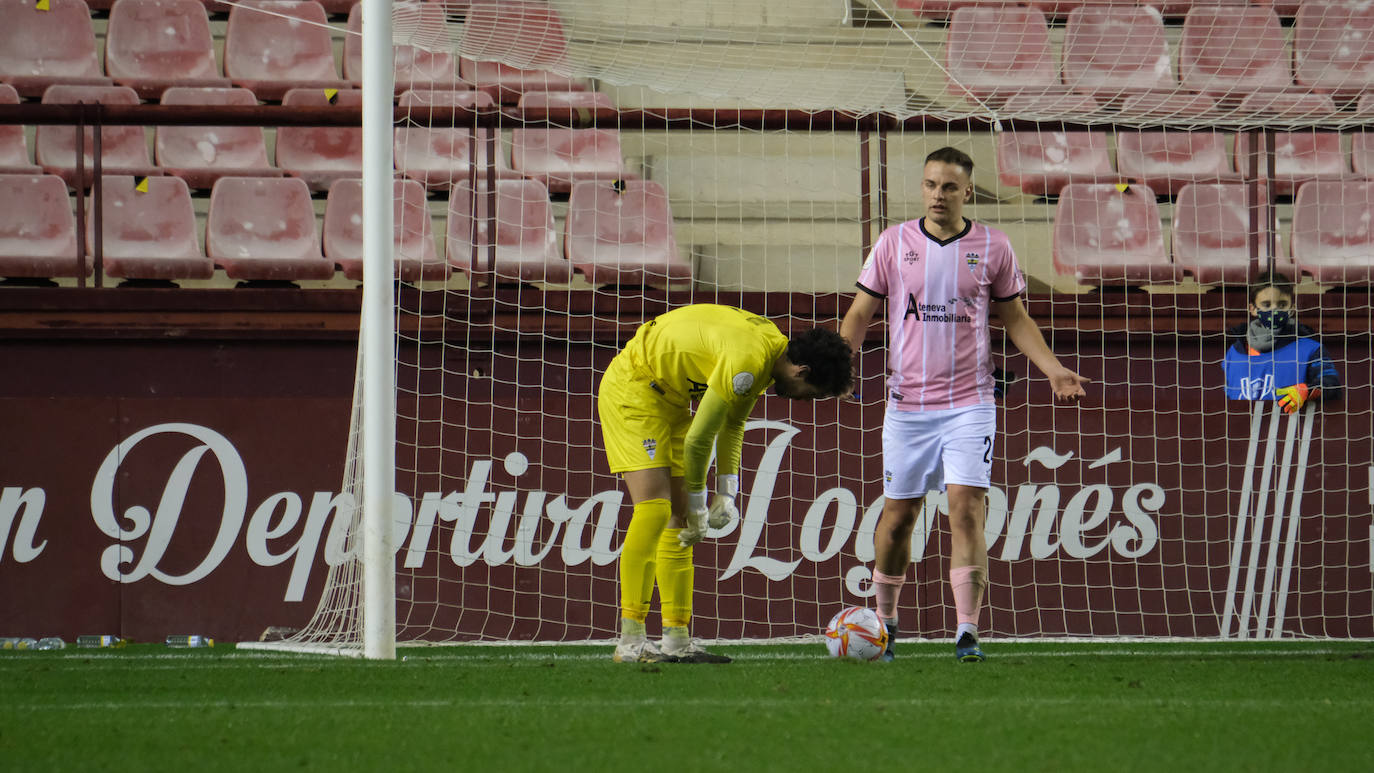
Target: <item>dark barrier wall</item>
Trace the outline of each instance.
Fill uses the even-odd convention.
[[[100,324],[51,308],[6,322],[0,403],[0,636],[116,633],[144,641],[194,631],[232,640],[253,639],[267,626],[302,626],[314,611],[329,563],[344,560],[341,483],[354,375],[356,296],[329,308],[295,309],[291,304],[124,319],[105,307]],[[1371,353],[1367,333],[1328,340],[1350,386],[1345,402],[1317,415],[1305,467],[1298,466],[1302,426],[1285,418],[1255,420],[1249,404],[1227,402],[1220,391],[1219,336],[1059,333],[1054,347],[1094,383],[1080,407],[1051,407],[1047,385],[1017,356],[1005,365],[1022,375],[1002,403],[988,526],[993,582],[985,626],[1000,634],[1216,636],[1279,626],[1287,635],[1374,636],[1371,620]],[[630,509],[601,455],[591,394],[616,343],[500,336],[469,351],[425,347],[401,369],[400,381],[429,396],[401,400],[398,433],[421,449],[400,451],[403,522],[398,527],[398,610],[403,638],[581,639],[608,636],[617,618],[614,562]],[[863,360],[862,402],[798,404],[766,397],[746,435],[743,520],[698,549],[698,636],[779,636],[812,633],[842,604],[866,602],[880,486],[881,353],[871,349]],[[952,623],[944,580],[948,538],[936,495],[915,536],[915,567],[903,600],[905,628],[926,635],[945,635]],[[1259,431],[1255,465],[1246,465],[1253,430]],[[1235,540],[1242,509],[1249,529]],[[1291,521],[1298,481],[1304,492]]]

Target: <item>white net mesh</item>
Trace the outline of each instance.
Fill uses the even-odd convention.
[[[921,215],[920,173],[927,152],[952,145],[974,158],[976,196],[965,214],[1008,233],[1029,283],[1028,306],[1064,362],[1094,380],[1081,408],[1055,408],[1041,374],[995,336],[994,351],[1006,373],[987,529],[993,576],[982,627],[993,635],[1372,636],[1368,576],[1371,431],[1368,285],[1374,260],[1370,142],[1362,129],[1374,104],[1374,5],[1310,0],[1299,5],[1118,5],[727,0],[615,1],[397,3],[398,89],[410,120],[397,129],[397,176],[425,186],[429,216],[396,212],[403,233],[430,227],[455,278],[399,290],[398,391],[398,634],[401,641],[570,640],[610,637],[619,621],[615,561],[630,509],[623,488],[607,470],[595,417],[598,375],[640,322],[687,301],[744,305],[789,329],[837,323],[866,250],[884,227]],[[872,536],[881,502],[882,330],[872,329],[858,402],[807,404],[763,399],[746,434],[744,522],[698,547],[695,632],[705,637],[787,637],[815,633],[838,607],[871,596]],[[1272,267],[1297,281],[1298,319],[1316,330],[1347,386],[1342,399],[1297,419],[1224,397],[1221,364],[1232,327],[1247,321],[1246,281]],[[945,576],[949,534],[935,493],[915,531],[914,578],[902,595],[904,631],[947,636],[954,614]],[[514,115],[558,108],[585,122],[598,115],[636,117],[573,132],[521,127],[474,131],[471,116],[440,126],[434,106],[496,106]],[[303,640],[347,644],[356,633],[355,575],[338,570]],[[762,109],[819,111],[815,126],[765,127]],[[837,117],[883,114],[884,131],[830,130]],[[436,57],[462,78],[456,95],[437,85]],[[691,119],[667,129],[644,129],[643,117]]]

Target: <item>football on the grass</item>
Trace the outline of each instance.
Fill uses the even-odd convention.
[[[826,645],[830,655],[836,658],[849,658],[862,661],[875,661],[886,649],[888,638],[887,631],[877,613],[872,609],[854,606],[842,610],[831,619],[825,631]]]

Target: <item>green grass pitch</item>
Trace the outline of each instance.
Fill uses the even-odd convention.
[[[903,643],[892,665],[829,660],[822,645],[716,647],[737,660],[729,665],[617,665],[606,646],[480,646],[403,648],[397,662],[382,662],[240,651],[226,645],[209,650],[170,650],[157,644],[122,649],[0,653],[0,770],[9,771],[449,771],[940,771],[1374,771],[1374,743],[1367,728],[1374,704],[1374,642],[1011,643],[988,640],[985,664],[958,664],[948,643]]]

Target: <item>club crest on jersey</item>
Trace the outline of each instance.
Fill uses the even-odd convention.
[[[968,252],[965,257],[966,262],[970,270],[973,270],[978,264],[981,259],[980,255],[975,252]]]
[[[913,264],[920,259],[920,255],[916,250],[912,249],[906,252],[903,256],[904,261],[909,264]]]
[[[736,395],[742,396],[748,394],[755,382],[754,375],[748,371],[737,373],[732,380],[732,387]]]
[[[652,438],[648,438],[643,441],[643,446],[650,460],[655,459],[656,449],[656,440]]]

